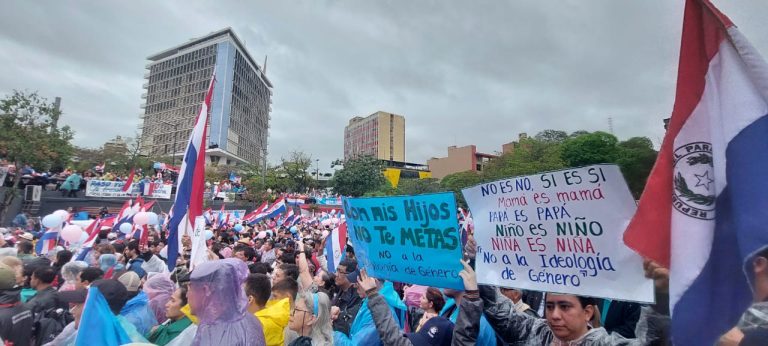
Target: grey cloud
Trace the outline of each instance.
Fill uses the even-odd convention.
[[[226,26],[233,27],[257,61],[269,54],[268,75],[275,85],[270,141],[270,161],[274,162],[292,149],[301,149],[321,160],[321,170],[326,170],[329,162],[342,156],[343,128],[350,117],[383,110],[406,115],[407,160],[417,162],[445,154],[446,146],[476,144],[481,151],[493,152],[522,132],[534,133],[549,128],[568,130],[607,130],[610,116],[618,137],[647,136],[656,142],[664,135],[660,120],[669,114],[673,104],[683,1],[496,1],[302,1],[288,2],[159,2],[153,1],[11,2],[0,15],[0,64],[6,67],[0,77],[0,92],[21,89],[39,90],[45,97],[63,96],[66,123],[76,128],[78,145],[97,146],[115,135],[133,135],[139,118],[145,58],[150,54]],[[759,50],[768,51],[764,14],[768,12],[768,1],[720,2],[715,3],[736,22]]]

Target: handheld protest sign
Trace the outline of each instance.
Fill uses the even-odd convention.
[[[344,198],[342,202],[348,226],[348,234],[360,263],[372,277],[400,282],[444,288],[464,289],[459,273],[461,269],[462,247],[456,215],[456,207],[453,193],[444,193],[408,196],[358,198]]]
[[[636,208],[636,204],[617,165],[594,165],[500,180],[475,186],[462,191],[474,218],[477,251],[476,264],[478,283],[525,289],[600,297],[621,300],[652,303],[654,299],[653,281],[644,277],[642,258],[623,244],[623,234]]]

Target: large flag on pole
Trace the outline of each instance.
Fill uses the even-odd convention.
[[[212,98],[215,76],[212,76],[206,96],[202,104],[189,139],[179,173],[177,189],[174,204],[171,209],[170,214],[167,259],[167,264],[170,271],[174,269],[178,255],[179,248],[180,234],[192,234],[195,218],[202,215],[203,209],[204,175],[206,142],[206,130],[209,110]]]
[[[768,186],[764,179],[768,172],[768,65],[726,16],[721,13],[707,0],[687,0],[685,11],[675,105],[665,138],[635,215],[624,236],[626,244],[641,254],[670,268],[670,303],[673,340],[676,345],[713,345],[719,336],[734,326],[751,301],[752,257],[768,244],[767,222]]]

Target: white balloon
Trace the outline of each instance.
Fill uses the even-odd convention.
[[[148,224],[153,225],[158,225],[159,223],[159,217],[156,213],[152,212],[148,212],[149,217],[149,221]]]
[[[81,227],[76,225],[66,225],[62,230],[60,234],[61,238],[70,243],[77,242],[80,238],[82,233],[84,233]]]
[[[133,229],[133,225],[127,222],[125,223],[120,224],[119,229],[122,233],[126,234],[130,233]]]
[[[62,220],[66,219],[69,215],[69,213],[65,210],[56,210],[51,214],[59,216]]]
[[[81,232],[80,240],[79,238],[78,243],[82,244],[83,243],[88,239],[88,233],[83,231],[84,232]]]
[[[63,220],[63,218],[57,215],[53,214],[50,214],[43,217],[41,224],[42,223],[44,227],[51,228],[57,228],[61,227]]]

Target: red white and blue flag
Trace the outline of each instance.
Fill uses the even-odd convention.
[[[192,234],[196,217],[201,216],[203,212],[203,195],[205,188],[205,180],[204,176],[207,122],[212,99],[215,76],[212,76],[206,96],[202,104],[189,139],[179,173],[177,189],[174,204],[171,209],[170,214],[167,259],[167,264],[170,272],[174,269],[179,252],[180,234]]]
[[[135,175],[135,170],[136,169],[132,168],[126,181],[122,188],[123,193],[124,192],[128,192],[131,191],[131,186],[132,186]]]
[[[249,222],[260,214],[263,210],[267,208],[268,204],[269,203],[265,201],[258,207],[253,211],[250,213],[246,214],[242,219]]]
[[[347,241],[347,222],[342,222],[339,226],[331,231],[331,233],[327,236],[325,252],[327,257],[327,267],[329,272],[335,273],[338,266],[345,253],[345,249]]]
[[[59,233],[59,229],[48,229],[39,239],[35,246],[36,253],[39,255],[45,255],[56,247],[58,243],[60,238]]]
[[[688,0],[686,5],[675,103],[668,129],[657,160],[640,201],[637,212],[624,235],[626,244],[644,256],[670,268],[670,301],[673,340],[676,345],[711,345],[724,333],[734,326],[751,301],[752,257],[768,244],[768,233],[764,230],[768,219],[765,209],[768,204],[768,184],[764,180],[768,172],[768,65],[726,16],[721,13],[707,0]]]
[[[264,219],[274,218],[285,212],[287,208],[286,207],[285,200],[281,197],[272,205],[263,211],[261,212],[251,219],[250,224],[258,223],[260,221]]]

